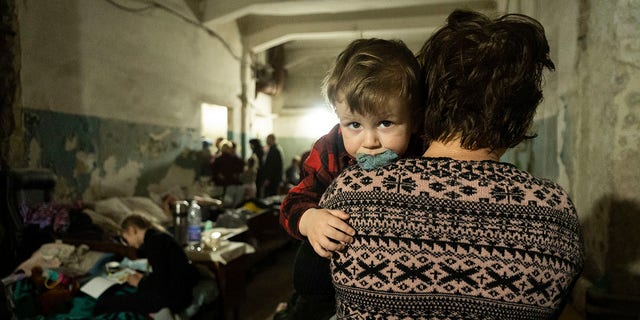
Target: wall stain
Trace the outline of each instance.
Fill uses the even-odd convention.
[[[73,135],[68,137],[67,138],[65,142],[65,151],[71,151],[76,149],[77,147],[78,141],[77,136]]]
[[[60,192],[68,199],[94,199],[112,195],[149,196],[149,185],[156,184],[167,176],[172,166],[178,166],[188,171],[194,171],[198,168],[197,157],[190,155],[200,150],[199,136],[194,129],[190,129],[135,123],[118,120],[24,108],[25,128],[24,141],[30,141],[30,147],[25,152],[23,166],[50,168],[55,173],[64,189]],[[192,183],[184,179],[180,182],[186,186]]]
[[[639,108],[640,106],[640,92],[634,91],[632,91],[626,95],[625,100],[626,105],[631,108]]]
[[[94,154],[81,151],[76,154],[76,166],[74,172],[74,177],[79,177],[77,176],[88,174],[95,169],[96,165],[96,158]]]
[[[624,117],[623,122],[622,129],[628,130],[637,128],[639,123],[637,118],[635,114],[631,113],[632,114],[628,114]]]

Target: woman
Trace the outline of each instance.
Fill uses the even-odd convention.
[[[358,167],[351,167],[342,173],[325,193],[321,202],[322,207],[343,210],[350,214],[350,224],[358,231],[352,244],[332,258],[332,277],[336,290],[338,318],[457,319],[550,319],[558,316],[583,265],[582,242],[577,214],[568,194],[557,184],[534,176],[498,159],[506,150],[533,136],[528,134],[535,111],[542,98],[541,75],[544,68],[554,69],[543,27],[531,17],[512,14],[493,20],[479,13],[456,10],[448,17],[447,23],[426,42],[418,55],[425,78],[428,97],[425,119],[425,135],[429,146],[421,159],[403,159],[385,167],[367,171]]]
[[[168,234],[155,227],[151,222],[142,216],[134,214],[125,218],[121,224],[122,235],[128,244],[138,250],[140,257],[147,258],[152,271],[146,275],[138,273],[128,276],[127,284],[138,288],[135,293],[122,295],[109,295],[109,290],[99,297],[94,310],[95,314],[125,311],[131,311],[146,315],[157,312],[161,309],[167,307],[174,313],[179,313],[189,305],[192,300],[192,291],[198,279],[199,274],[196,268],[190,264],[183,250],[177,242]]]

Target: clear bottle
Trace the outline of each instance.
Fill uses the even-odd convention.
[[[200,245],[201,239],[201,224],[202,222],[201,209],[196,200],[192,200],[188,210],[187,216],[188,224],[188,240],[189,248],[193,250],[198,250],[202,247]]]

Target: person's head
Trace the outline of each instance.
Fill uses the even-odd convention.
[[[235,154],[235,150],[233,142],[232,142],[228,140],[224,140],[220,142],[220,149],[221,153],[228,154]]]
[[[488,149],[496,150],[514,147],[525,139],[534,138],[528,132],[531,126],[536,109],[542,99],[541,82],[543,68],[554,69],[554,65],[549,56],[549,48],[542,25],[537,21],[524,15],[512,14],[493,19],[476,12],[457,10],[450,14],[445,25],[434,33],[425,43],[417,56],[424,74],[427,99],[427,107],[424,119],[424,130],[427,141],[448,142],[459,139],[462,147],[469,150]]]
[[[122,221],[121,226],[122,237],[126,240],[127,244],[135,248],[140,248],[144,241],[144,237],[146,230],[153,228],[153,223],[141,215],[133,214],[128,216]]]
[[[296,167],[299,165],[300,160],[300,156],[296,156],[298,155],[291,157],[291,166]]]
[[[406,151],[411,134],[419,129],[423,114],[424,102],[421,84],[421,76],[419,66],[411,50],[401,41],[377,39],[358,39],[351,43],[338,56],[333,67],[324,80],[323,89],[326,99],[333,107],[339,119],[344,143],[347,152],[354,157],[357,153],[376,154],[389,150],[399,155]]]
[[[222,137],[218,137],[215,142],[216,149],[219,150],[220,150],[220,143],[224,140],[226,139]]]
[[[202,149],[205,150],[209,150],[212,145],[212,141],[210,139],[203,137],[201,141],[202,145]]]
[[[258,150],[262,150],[262,146],[261,141],[260,139],[254,138],[255,139],[250,139],[249,142],[251,148],[253,152],[256,152]]]
[[[266,138],[266,142],[268,146],[272,146],[276,144],[276,138],[274,134],[269,134]]]

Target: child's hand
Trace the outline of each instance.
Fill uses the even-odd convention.
[[[315,252],[319,255],[326,258],[330,258],[333,251],[342,250],[347,244],[352,242],[355,231],[346,221],[350,216],[343,211],[337,210],[320,209],[310,208],[302,216],[299,223],[299,227],[300,233],[308,238]]]

